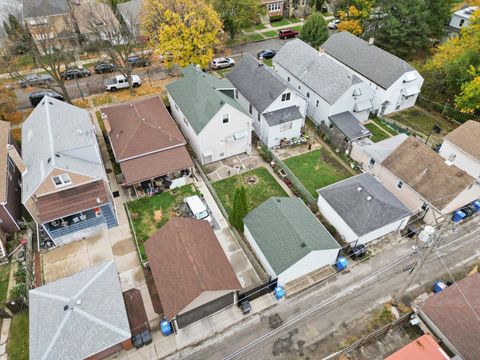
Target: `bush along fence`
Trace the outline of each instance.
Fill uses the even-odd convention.
[[[274,169],[279,176],[287,185],[291,190],[293,194],[299,197],[306,203],[311,206],[317,207],[317,200],[305,187],[292,171],[288,167],[285,163],[281,160],[263,144],[259,144],[258,149],[260,154],[268,163],[272,163],[272,160],[275,164]]]

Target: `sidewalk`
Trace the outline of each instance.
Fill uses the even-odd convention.
[[[304,20],[301,20],[301,21],[288,24],[275,27],[270,24],[272,23],[263,24],[265,27],[265,29],[261,29],[248,32],[243,32],[244,35],[248,35],[259,34],[263,35],[266,32],[273,31],[271,30],[276,31],[304,25]],[[267,38],[269,37],[264,36]]]

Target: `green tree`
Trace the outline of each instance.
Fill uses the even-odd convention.
[[[246,190],[244,186],[239,186],[235,191],[232,209],[230,216],[230,222],[238,231],[243,232],[243,218],[247,215],[248,211]]]
[[[235,36],[254,22],[258,21],[260,17],[266,11],[265,6],[261,5],[260,0],[212,0],[213,5],[222,20],[224,29],[229,35],[232,40],[233,40]]]
[[[322,15],[317,12],[313,12],[309,17],[302,28],[299,37],[304,41],[313,47],[317,48],[325,42],[328,38],[328,30],[326,27],[326,23]]]
[[[469,72],[477,75],[470,81],[462,84],[462,90],[459,96],[455,96],[455,104],[462,112],[471,114],[480,112],[480,68],[478,69],[473,69]]]
[[[165,62],[166,67],[178,64],[183,67],[193,63],[205,68],[213,59],[215,50],[221,43],[222,23],[218,15],[211,5],[203,0],[145,0],[143,7],[143,33],[149,40],[152,47],[160,54],[170,53]]]
[[[428,11],[426,20],[429,30],[429,36],[436,38],[441,38],[445,31],[445,24],[449,24],[448,23],[451,17],[452,10],[457,0],[425,0]]]
[[[9,14],[6,20],[3,21],[3,28],[11,45],[10,48],[11,53],[16,54],[22,54],[27,53],[33,44],[33,40],[30,33],[26,28],[13,14]]]

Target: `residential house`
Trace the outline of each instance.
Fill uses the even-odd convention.
[[[299,278],[323,267],[335,264],[339,252],[340,246],[300,198],[272,197],[250,212],[244,219],[244,235],[269,276],[278,280],[278,284],[283,286]]]
[[[267,11],[267,15],[270,17],[281,16],[285,16],[286,2],[285,0],[261,0],[261,4],[265,6]]]
[[[454,12],[449,23],[449,29],[453,30],[454,31],[459,32],[462,27],[465,27],[469,25],[470,18],[474,12],[478,10],[480,8],[477,6],[470,6],[472,7],[467,7]]]
[[[104,2],[97,0],[74,0],[72,3],[73,16],[78,27],[78,30],[84,39],[90,42],[93,42],[100,39],[103,40],[114,41],[121,43],[123,40],[117,35],[121,28],[121,26],[109,3]],[[96,29],[92,29],[94,25]],[[112,33],[116,35],[111,36]]]
[[[22,125],[22,156],[25,166],[22,178],[22,202],[38,226],[40,234],[39,246],[45,247],[58,246],[91,236],[103,230],[118,225],[117,217],[112,194],[102,160],[94,127],[88,111],[50,97],[45,96]]]
[[[337,63],[351,71],[372,89],[375,93],[372,112],[383,115],[409,108],[414,106],[424,80],[417,70],[405,61],[373,45],[373,38],[368,42],[346,31],[332,34],[322,46],[326,54]]]
[[[115,159],[120,166],[122,174],[120,182],[123,187],[129,187],[135,196],[146,191],[158,189],[166,182],[169,188],[173,188],[187,184],[193,164],[186,148],[186,142],[159,96],[154,96],[143,100],[115,105],[101,109],[102,117]]]
[[[480,274],[476,273],[456,282],[439,293],[431,295],[419,308],[418,313],[420,318],[434,335],[456,356],[455,359],[472,360],[476,360],[480,359],[480,322],[477,317],[480,312],[480,299],[478,295],[480,284]]]
[[[364,170],[377,177],[385,187],[389,190],[398,198],[415,214],[423,216],[425,222],[431,224],[442,215],[447,215],[460,208],[480,198],[480,186],[474,178],[454,165],[447,165],[442,157],[418,139],[402,135],[381,141],[373,145],[363,144],[356,144],[351,154],[352,158],[358,162]]]
[[[234,271],[208,222],[204,220],[176,217],[171,217],[169,221],[145,242],[145,250],[154,281],[166,319],[173,322],[176,329],[181,329],[216,312],[226,308],[234,304],[236,300],[236,293],[241,287]]]
[[[244,153],[250,154],[251,148],[251,140],[252,120],[235,99],[235,88],[228,79],[220,79],[212,75],[204,73],[197,67],[190,65],[182,70],[183,78],[167,85],[168,97],[170,104],[172,115],[192,148],[201,164],[206,164]]]
[[[306,112],[306,99],[295,91],[291,86],[269,67],[259,62],[252,55],[245,55],[237,65],[226,76],[237,90],[235,97],[240,104],[251,116],[253,120],[253,129],[258,137],[269,148],[281,145],[282,141],[286,142],[294,138],[299,138],[304,124]]]
[[[29,333],[22,336],[29,336],[29,359],[63,360],[68,359],[102,359],[114,354],[123,349],[127,350],[132,347],[130,330],[117,271],[113,259],[88,269],[42,286],[29,291]]]
[[[0,121],[0,157],[0,168],[3,170],[0,172],[2,179],[0,189],[0,262],[7,255],[6,248],[6,240],[7,234],[20,230],[19,222],[21,215],[21,173],[24,169],[24,165],[14,140],[11,135],[10,126],[10,122]]]
[[[427,333],[414,340],[396,352],[389,356],[384,359],[387,360],[408,360],[406,359],[415,360],[448,360],[451,358],[447,354],[433,337],[433,336]]]
[[[143,4],[143,0],[129,0],[131,1],[122,2],[117,4],[117,8],[128,29],[132,32],[134,36],[138,37],[141,33],[141,12]]]
[[[446,165],[454,165],[467,173],[476,179],[480,179],[480,146],[477,141],[480,137],[480,122],[472,120],[469,120],[445,136],[442,144],[439,150],[439,154],[446,160]]]
[[[329,116],[348,111],[361,122],[365,122],[368,118],[372,105],[371,101],[374,93],[365,82],[327,56],[322,51],[318,51],[298,38],[285,44],[273,59],[273,66],[276,72],[294,88],[308,100],[307,114],[317,124],[325,122],[329,125]]]
[[[345,151],[349,154],[354,144],[363,140],[368,140],[372,135],[370,131],[353,116],[351,112],[348,111],[329,116],[328,120],[330,121],[329,130],[323,129],[330,137],[330,141],[337,147]]]
[[[399,231],[407,226],[411,211],[371,174],[364,173],[330,185],[318,190],[318,206],[321,213],[328,222],[333,225],[345,241],[354,245],[367,243],[393,232]]]

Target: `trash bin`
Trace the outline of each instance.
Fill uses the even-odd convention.
[[[348,264],[348,261],[343,257],[339,257],[337,261],[336,266],[337,271],[341,271],[347,268]]]
[[[160,327],[161,331],[164,336],[168,336],[172,334],[173,331],[172,328],[171,324],[166,320],[162,320],[160,323]]]
[[[277,286],[276,288],[275,286],[274,292],[276,299],[279,300],[284,297],[285,297],[285,291],[283,287],[279,286]]]

